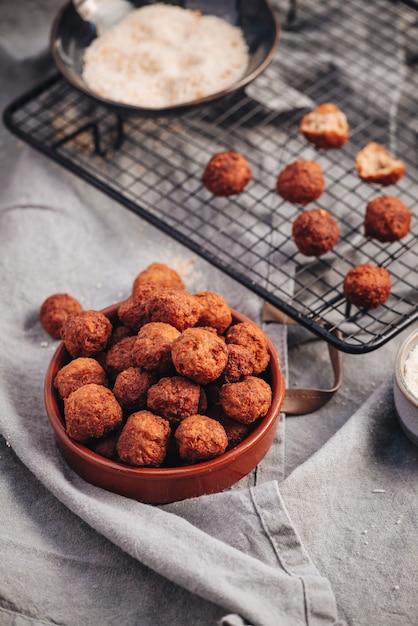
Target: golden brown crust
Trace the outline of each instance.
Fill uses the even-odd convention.
[[[195,414],[184,419],[175,431],[175,437],[179,450],[179,454],[182,460],[186,462],[193,463],[204,461],[221,455],[226,450],[228,443],[228,439],[224,428],[219,422],[205,415]]]
[[[146,408],[147,400],[147,393],[149,389],[155,382],[155,376],[151,373],[136,367],[130,367],[120,372],[116,377],[113,388],[113,392],[117,400],[124,410],[131,412]]]
[[[390,273],[385,268],[366,263],[352,268],[346,275],[344,279],[343,288],[344,294],[348,301],[354,304],[360,308],[375,309],[386,301],[390,295],[391,287],[391,282]]]
[[[314,256],[318,257],[333,249],[339,239],[339,229],[338,224],[334,217],[325,209],[317,208],[303,211],[294,221],[292,225],[292,237],[300,253],[306,256]]]
[[[252,374],[254,370],[253,357],[252,351],[244,346],[232,343],[227,343],[228,356],[228,360],[223,372],[222,377],[224,382],[236,382],[244,377]]]
[[[208,291],[204,291],[196,294],[195,295],[201,305],[201,309],[199,319],[197,323],[198,326],[208,326],[216,329],[219,334],[223,334],[232,322],[232,313],[225,299],[219,294]]]
[[[97,439],[92,440],[89,442],[89,446],[95,453],[107,458],[114,460],[118,460],[117,450],[116,448],[119,435],[119,428],[109,434]]]
[[[106,348],[113,329],[112,325],[108,318],[101,312],[92,310],[84,310],[77,313],[70,313],[62,329],[62,338],[66,348],[70,355],[74,357],[85,356],[93,356],[99,353]]]
[[[317,148],[328,149],[340,148],[347,142],[349,134],[349,126],[346,115],[333,103],[323,103],[314,108],[313,110],[303,116],[300,123],[300,131],[307,140]]]
[[[161,286],[183,289],[184,288],[184,284],[178,272],[171,268],[165,264],[157,262],[151,264],[137,275],[133,283],[132,292],[135,293],[139,286],[144,284],[151,283]]]
[[[133,347],[136,340],[136,336],[129,336],[123,338],[108,349],[105,355],[105,367],[110,377],[114,377],[120,372],[130,367],[134,366]]]
[[[121,425],[123,417],[123,413],[122,409],[111,390],[106,387],[93,383],[89,383],[80,387],[71,393],[68,397],[64,399],[64,414],[66,425],[66,431],[69,436],[78,441],[83,443],[87,442],[90,438],[96,438],[101,437],[115,429]]]
[[[119,437],[117,444],[117,451],[119,456],[122,461],[130,465],[141,467],[145,466],[152,467],[159,467],[164,461],[166,454],[171,430],[168,422],[161,417],[154,414],[147,410],[141,410],[130,415]]]
[[[224,338],[219,336],[215,333],[200,327],[185,329],[172,345],[172,358],[176,371],[182,376],[189,378],[195,382],[204,385],[209,383],[219,378],[227,363],[228,353]]]
[[[305,205],[316,200],[321,196],[325,189],[325,182],[321,165],[317,161],[313,161],[300,159],[286,166],[279,174],[276,183],[276,191],[282,198],[290,202],[298,204]]]
[[[135,365],[147,371],[154,371],[164,373],[170,371],[173,367],[171,352],[173,343],[180,335],[180,331],[170,324],[162,322],[150,322],[142,327],[138,333],[133,348],[133,357]]]
[[[118,312],[118,316],[121,322],[133,332],[138,332],[139,328],[149,321],[146,309],[147,302],[154,291],[158,289],[158,285],[151,283],[145,283],[136,287],[135,292],[119,305]]]
[[[228,440],[228,444],[227,449],[230,449],[236,446],[244,440],[248,435],[250,431],[250,425],[238,422],[230,418],[223,413],[215,417],[221,423],[224,428],[227,435]]]
[[[108,384],[106,372],[98,361],[90,357],[79,357],[71,361],[60,369],[57,373],[54,379],[54,386],[57,390],[61,398],[65,398],[78,388],[89,383],[94,383],[106,386]]]
[[[234,383],[227,383],[222,386],[220,390],[219,401],[220,405],[227,416],[240,423],[249,424],[266,415],[271,405],[272,399],[272,393],[271,388],[266,381],[260,378],[252,376],[247,376],[241,381]]]
[[[241,153],[230,151],[219,152],[212,156],[205,168],[202,178],[202,182],[205,188],[216,196],[228,196],[241,193],[250,181],[252,175],[251,168],[247,160]]]
[[[40,309],[39,316],[40,322],[45,331],[54,339],[61,339],[61,331],[70,313],[77,313],[81,311],[83,307],[77,299],[66,293],[58,293],[49,296],[42,304]]]
[[[201,387],[197,384],[181,376],[173,376],[171,377],[164,377],[149,388],[147,395],[147,405],[150,410],[166,419],[172,424],[177,424],[185,418],[198,412],[201,398]]]
[[[195,296],[184,290],[168,288],[159,288],[151,293],[146,304],[146,313],[150,322],[155,321],[167,323],[182,331],[187,328],[195,326],[199,319],[201,308],[199,301]]]
[[[381,196],[373,199],[367,204],[364,222],[364,231],[366,236],[379,240],[381,242],[392,242],[400,239],[404,237],[409,233],[412,217],[411,212],[405,204],[398,198],[391,196]]]
[[[253,369],[253,374],[260,374],[266,369],[270,360],[270,356],[268,348],[268,342],[266,334],[254,322],[241,322],[231,326],[226,333],[226,344],[236,344],[242,346],[250,352]]]
[[[386,186],[397,183],[402,178],[405,173],[406,169],[404,162],[396,159],[381,145],[375,142],[370,142],[361,150],[357,154],[355,158],[355,168],[358,175],[362,180],[368,183],[374,183]]]

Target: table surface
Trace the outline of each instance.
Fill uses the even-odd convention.
[[[0,514],[1,578],[0,624],[47,624],[51,623],[154,624],[192,623],[197,625],[242,623],[281,624],[337,624],[331,601],[335,598],[340,625],[408,626],[418,624],[418,603],[413,583],[418,573],[418,509],[417,490],[418,452],[400,430],[393,404],[392,378],[395,353],[415,324],[378,349],[366,354],[343,354],[343,385],[324,407],[312,414],[281,418],[276,443],[257,471],[225,494],[162,507],[148,507],[120,501],[81,482],[60,460],[43,411],[42,388],[44,371],[55,344],[44,335],[37,319],[38,306],[49,293],[71,290],[92,308],[100,308],[126,296],[135,273],[156,259],[180,269],[190,290],[210,289],[222,293],[234,307],[260,323],[263,299],[240,283],[78,177],[37,152],[1,127],[0,267],[3,296],[0,331],[4,348],[0,393],[0,491],[3,503]],[[37,0],[28,11],[23,0],[0,4],[0,67],[2,108],[53,70],[47,49],[50,25],[61,3],[54,0]],[[332,376],[326,343],[304,328],[269,323],[263,327],[277,344],[289,387],[330,387]],[[299,3],[298,23],[313,49],[325,34],[309,28],[310,7]],[[282,34],[282,48],[302,55],[294,29]],[[309,607],[290,602],[292,584],[302,596]],[[405,14],[410,34],[416,31],[418,22]],[[368,21],[364,25],[366,36],[379,38]],[[328,69],[338,60],[327,58],[322,60]],[[45,450],[36,449],[37,431]],[[187,573],[186,546],[193,580]],[[326,616],[317,609],[323,597]],[[258,613],[263,601],[268,609]],[[208,574],[216,570],[218,581]]]

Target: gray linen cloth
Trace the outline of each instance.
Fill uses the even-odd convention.
[[[333,624],[407,626],[418,622],[418,603],[414,587],[417,572],[417,451],[400,432],[393,407],[391,375],[395,342],[368,356],[345,358],[345,384],[336,398],[314,415],[281,420],[276,442],[260,466],[238,485],[222,493],[159,507],[141,504],[87,484],[66,465],[58,451],[43,405],[43,378],[56,344],[44,334],[38,319],[39,306],[50,293],[68,291],[89,308],[101,308],[128,295],[135,274],[156,259],[187,270],[186,281],[191,290],[206,288],[225,294],[230,304],[259,322],[261,302],[249,292],[106,197],[13,138],[1,128],[0,265],[1,306],[0,429],[3,441],[0,451],[0,625],[61,624],[68,626],[96,624],[159,624],[287,626]],[[23,11],[24,2],[0,4],[2,105],[42,77],[49,64],[43,53],[50,24],[59,3],[44,0],[31,4],[31,11]],[[326,368],[326,350],[300,329],[292,329],[286,346],[286,330],[276,325],[265,327],[278,346],[284,369],[301,381],[306,372],[307,355],[316,361],[318,372]]]

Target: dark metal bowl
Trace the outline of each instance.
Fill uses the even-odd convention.
[[[242,89],[260,75],[272,60],[278,46],[280,33],[280,26],[274,10],[268,0],[225,0],[215,3],[210,0],[184,0],[180,2],[167,0],[169,4],[180,5],[184,8],[199,10],[204,14],[216,14],[232,24],[241,28],[249,49],[250,61],[245,73],[239,81],[224,90],[196,100],[163,108],[144,108],[109,100],[100,96],[88,87],[82,77],[83,55],[85,50],[97,35],[95,26],[82,19],[74,7],[72,1],[67,2],[61,9],[54,20],[50,40],[50,49],[55,65],[69,83],[88,96],[120,113],[143,115],[158,115],[181,111],[228,96]],[[132,1],[133,9],[153,3],[139,0]]]

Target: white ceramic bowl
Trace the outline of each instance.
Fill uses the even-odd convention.
[[[405,376],[405,363],[413,348],[418,345],[418,329],[411,333],[401,345],[396,355],[395,361],[394,384],[394,400],[397,413],[400,424],[407,437],[416,445],[418,445],[418,397],[411,390],[407,383]]]

